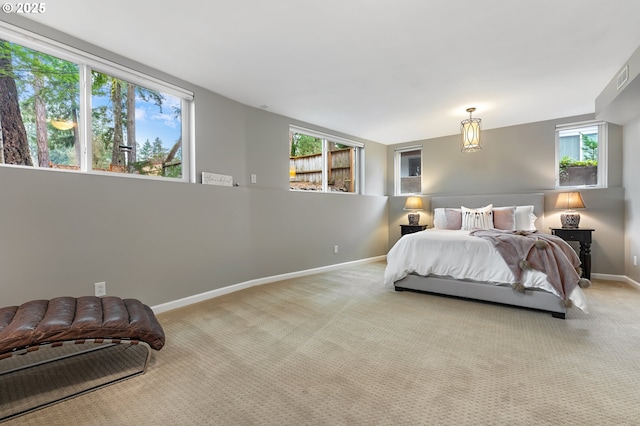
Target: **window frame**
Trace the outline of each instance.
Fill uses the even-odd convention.
[[[608,174],[608,161],[607,157],[608,147],[608,123],[600,120],[591,120],[588,121],[556,125],[555,130],[555,188],[560,190],[571,189],[607,188],[608,184],[607,178]],[[598,148],[597,171],[597,183],[594,185],[560,185],[560,162],[562,158],[560,156],[560,132],[567,131],[585,129],[583,128],[598,127]],[[581,152],[582,159],[582,142],[580,146]]]
[[[422,178],[423,170],[423,145],[414,145],[410,146],[399,147],[394,149],[394,196],[415,195],[423,194],[422,187],[422,179],[421,179],[419,192],[402,192],[402,154],[407,152],[416,151],[420,151],[420,175]]]
[[[177,182],[195,182],[194,133],[195,126],[194,119],[194,92],[128,67],[30,31],[4,22],[0,22],[0,38],[77,65],[79,70],[79,102],[78,129],[81,146],[78,171],[50,168],[14,165],[1,163],[0,166],[21,167],[32,169],[62,172],[81,173]],[[112,173],[91,169],[92,148],[91,137],[92,133],[91,76],[93,70],[154,91],[171,95],[181,100],[182,178],[126,173]]]
[[[317,138],[322,140],[322,190],[318,191],[305,191],[289,188],[290,192],[307,192],[322,193],[341,194],[364,195],[365,146],[363,143],[322,132],[291,124],[289,126],[289,132],[298,133]],[[329,143],[337,143],[355,148],[355,154],[354,163],[356,180],[354,190],[350,192],[334,191],[330,190],[328,182],[328,159]]]

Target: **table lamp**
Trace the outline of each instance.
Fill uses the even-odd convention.
[[[416,211],[423,209],[422,203],[422,199],[419,197],[408,197],[405,203],[404,208],[405,211],[410,211],[413,213],[409,213],[408,216],[409,225],[418,225],[420,216]]]
[[[581,192],[570,192],[566,193],[560,193],[557,199],[555,209],[564,209],[564,211],[561,215],[561,220],[562,228],[574,229],[579,227],[580,215],[575,209],[587,208],[580,193]]]

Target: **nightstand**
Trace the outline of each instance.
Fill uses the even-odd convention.
[[[401,236],[408,234],[413,233],[419,232],[425,230],[427,227],[427,225],[404,225],[400,224],[401,230]]]
[[[583,277],[589,279],[591,278],[591,254],[592,234],[595,230],[594,229],[580,228],[551,228],[552,234],[557,236],[566,241],[578,241],[580,246],[580,251],[579,255],[582,266],[583,273]]]

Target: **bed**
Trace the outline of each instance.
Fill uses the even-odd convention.
[[[431,208],[436,226],[421,232],[405,235],[388,252],[384,280],[386,285],[398,291],[408,290],[452,296],[534,309],[551,313],[554,317],[564,319],[570,306],[587,312],[587,303],[582,287],[588,286],[589,281],[579,277],[579,270],[574,273],[579,281],[564,295],[550,284],[551,278],[539,270],[523,268],[519,277],[515,276],[513,265],[509,266],[492,241],[472,235],[475,231],[446,229],[447,225],[442,223],[453,209],[461,210],[463,206],[474,212],[491,210],[496,216],[505,209],[511,212],[512,206],[518,206],[514,219],[514,229],[529,226],[528,234],[537,239],[556,238],[544,232],[544,193],[529,194],[510,194],[431,197]],[[561,249],[568,248],[571,254],[575,254],[568,244],[560,240]],[[519,231],[504,231],[508,233]]]

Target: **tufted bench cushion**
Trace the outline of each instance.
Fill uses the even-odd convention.
[[[0,308],[0,355],[20,349],[42,344],[88,339],[127,339],[145,342],[153,349],[160,350],[165,344],[165,333],[150,307],[135,299],[125,299],[109,296],[103,297],[85,296],[76,298],[70,297],[61,297],[48,300],[35,300],[16,306]]]

